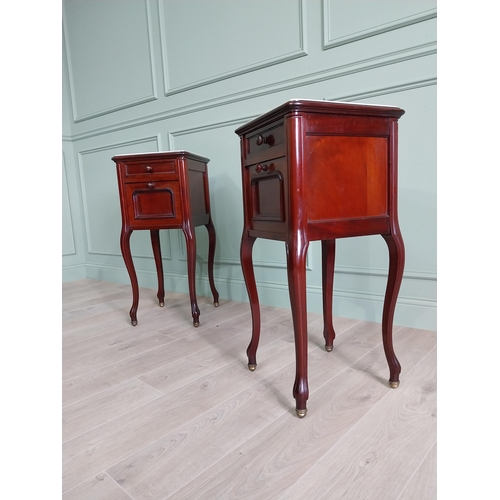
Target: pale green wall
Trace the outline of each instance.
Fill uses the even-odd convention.
[[[242,212],[239,140],[233,130],[256,116],[292,98],[324,99],[395,105],[407,110],[400,122],[399,202],[401,228],[406,246],[406,267],[394,323],[420,328],[436,329],[436,1],[348,0],[65,0],[63,6],[64,45],[63,90],[63,280],[86,278],[129,283],[118,244],[121,224],[115,166],[110,157],[117,154],[184,148],[210,158],[209,169],[213,216],[218,236],[215,275],[222,299],[247,301],[239,260]],[[338,240],[334,314],[380,322],[388,261],[387,249],[381,236]],[[261,303],[289,307],[284,243],[258,240],[253,251]],[[165,279],[168,289],[187,292],[185,245],[181,232],[162,231]],[[153,288],[157,285],[148,232],[135,232],[131,239],[140,285]],[[319,242],[311,243],[308,258],[308,309],[321,312],[321,263]],[[199,295],[209,295],[206,264],[207,240],[205,228],[197,228],[199,265],[197,282]]]

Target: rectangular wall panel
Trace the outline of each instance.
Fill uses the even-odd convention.
[[[63,3],[65,16],[64,20],[66,45],[74,118],[78,121],[126,107],[156,99],[155,78],[153,65],[151,35],[148,0],[123,0],[117,1],[85,0],[67,0]]]
[[[323,0],[324,18],[324,48],[331,48],[392,30],[397,29],[432,18],[436,16],[436,0],[401,1],[391,0],[351,0],[347,2],[343,0]]]
[[[304,26],[302,8],[302,0],[258,0],[246,1],[214,0],[202,2],[194,0],[173,1],[160,0],[160,15],[163,57],[167,93],[177,92],[282,62],[305,55]]]

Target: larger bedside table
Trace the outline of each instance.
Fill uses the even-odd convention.
[[[296,375],[293,390],[297,416],[304,417],[307,412],[306,403],[309,394],[308,381],[306,284],[306,258],[309,242],[315,240],[322,241],[322,282],[325,348],[332,351],[335,334],[332,317],[332,304],[335,246],[336,238],[381,234],[389,248],[389,271],[383,310],[382,327],[383,344],[390,372],[389,383],[392,388],[399,386],[400,364],[394,352],[392,338],[393,318],[404,267],[404,246],[398,223],[397,198],[398,120],[405,112],[395,107],[308,100],[291,100],[235,130],[240,137],[244,212],[244,225],[241,243],[241,263],[250,302],[252,321],[252,338],[247,350],[249,370],[256,370],[256,355],[260,333],[260,310],[252,260],[252,247],[257,237],[284,241],[286,248],[288,281],[294,332],[296,356]]]
[[[138,282],[130,250],[130,238],[133,230],[150,230],[153,251],[158,277],[158,297],[160,306],[164,306],[164,287],[163,270],[159,234],[160,229],[182,229],[186,239],[188,282],[193,323],[196,328],[199,324],[200,311],[197,304],[195,282],[196,250],[195,226],[205,225],[209,236],[208,275],[215,306],[218,306],[219,295],[215,287],[213,273],[216,239],[216,234],[211,216],[207,164],[210,159],[185,151],[163,152],[123,155],[113,157],[117,170],[122,220],[120,243],[122,253],[131,282],[133,294],[133,301],[130,313],[132,325],[136,326],[139,297]]]

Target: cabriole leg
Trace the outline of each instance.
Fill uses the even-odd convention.
[[[249,298],[252,321],[252,334],[250,343],[247,349],[248,363],[248,367],[251,371],[255,370],[257,366],[256,355],[260,337],[260,330],[261,324],[260,313],[260,309],[257,289],[252,260],[252,249],[256,238],[248,236],[247,232],[244,231],[241,242],[240,255],[242,270]]]
[[[399,387],[399,377],[401,370],[401,366],[394,352],[392,335],[393,331],[393,322],[396,303],[403,275],[405,257],[405,253],[403,240],[400,234],[389,234],[387,235],[382,235],[388,245],[389,253],[389,268],[388,279],[384,303],[382,322],[382,332],[384,349],[390,372],[389,384],[393,388]]]
[[[139,300],[139,290],[137,277],[132,258],[130,247],[130,238],[133,231],[128,229],[122,228],[120,239],[120,245],[122,254],[131,283],[133,298],[132,306],[129,313],[131,320],[131,324],[136,327],[137,324],[137,312]]]
[[[191,306],[191,311],[193,319],[194,328],[199,326],[199,319],[200,313],[197,302],[195,281],[196,261],[196,241],[194,231],[191,224],[184,224],[183,231],[186,239],[187,259],[188,283]]]
[[[333,290],[334,274],[335,250],[336,242],[334,238],[330,240],[322,240],[322,284],[323,306],[324,329],[323,333],[325,340],[325,349],[329,352],[333,350],[333,342],[335,338],[335,333],[333,325],[333,312],[332,308],[333,304]]]
[[[306,271],[305,267],[308,245],[308,243],[302,234],[297,234],[286,243],[288,282],[291,306],[294,332],[296,359],[296,376],[293,391],[293,395],[296,401],[296,413],[299,418],[305,417],[307,413],[306,403],[309,395],[308,382],[308,357],[307,324],[306,283]]]
[[[164,279],[162,262],[161,249],[159,235],[159,230],[151,230],[151,239],[154,257],[157,271],[158,283],[158,291],[157,296],[159,303],[160,307],[164,307],[164,299],[165,295],[164,288]]]
[[[214,306],[217,307],[219,306],[219,294],[215,286],[214,277],[214,264],[216,241],[216,235],[215,228],[210,217],[208,224],[206,226],[208,232],[209,238],[208,270],[209,282],[213,297],[214,301]]]

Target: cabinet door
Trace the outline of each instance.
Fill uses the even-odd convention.
[[[248,198],[250,205],[247,209],[251,218],[252,229],[258,231],[281,233],[286,233],[287,215],[287,199],[286,195],[287,185],[287,167],[285,158],[280,158],[247,167],[249,171],[249,194]]]
[[[182,220],[181,205],[181,201],[178,181],[160,181],[156,182],[151,182],[129,183],[125,184],[125,194],[127,205],[127,211],[128,221],[131,229],[152,228],[164,228],[181,227]]]

